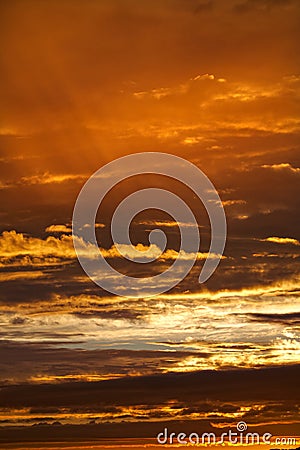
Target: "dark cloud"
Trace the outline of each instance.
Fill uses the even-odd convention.
[[[134,321],[139,319],[142,315],[142,313],[140,312],[128,309],[129,310],[118,310],[108,311],[94,310],[85,308],[83,311],[78,312],[74,312],[73,314],[81,318],[87,318],[85,319],[96,318],[100,318],[121,319],[125,319],[130,321]]]
[[[273,323],[280,323],[284,325],[300,325],[300,313],[279,313],[275,314],[265,313],[248,313],[247,315],[251,320],[260,322]]]
[[[68,379],[93,376],[104,377],[124,376],[138,373],[159,373],[188,357],[196,355],[205,358],[210,355],[198,352],[184,351],[171,352],[158,350],[154,351],[146,350],[109,349],[89,350],[79,347],[84,347],[82,340],[83,333],[37,333],[32,332],[29,338],[43,339],[42,342],[28,344],[24,342],[17,344],[12,341],[0,341],[0,366],[2,380],[18,380],[18,382],[30,381],[33,377],[43,377],[50,382],[66,377]],[[25,331],[13,334],[12,337],[26,339]],[[78,347],[72,350],[72,343]],[[17,361],[17,366],[12,362]]]
[[[71,407],[86,405],[110,405],[119,406],[147,404],[151,405],[160,404],[176,398],[177,402],[189,403],[195,401],[201,401],[208,397],[212,400],[238,402],[247,401],[299,401],[295,388],[299,375],[299,366],[286,366],[288,367],[269,368],[252,370],[216,371],[206,371],[183,374],[170,374],[152,376],[134,377],[87,383],[82,382],[54,384],[34,385],[4,386],[1,390],[0,395],[2,407]]]
[[[32,412],[44,411],[48,418],[57,409],[73,410],[82,413],[86,410],[110,411],[118,415],[122,407],[132,406],[150,409],[150,414],[153,418],[163,417],[163,411],[155,413],[155,408],[165,405],[172,406],[174,413],[183,408],[183,415],[204,413],[211,411],[222,413],[235,413],[241,405],[263,404],[263,412],[260,417],[264,423],[263,415],[272,419],[270,424],[255,428],[255,432],[265,430],[278,435],[284,426],[280,424],[280,418],[284,412],[294,412],[295,416],[291,416],[291,423],[285,427],[285,432],[295,433],[299,398],[295,393],[295,386],[299,376],[299,365],[269,369],[224,371],[220,372],[210,371],[197,372],[192,374],[171,374],[156,376],[123,378],[118,380],[85,383],[81,382],[56,384],[8,386],[1,388],[0,397],[2,406],[18,408],[29,407]],[[67,438],[71,429],[74,436],[84,436],[90,431],[89,437],[155,437],[163,423],[143,421],[142,415],[138,425],[130,420],[130,414],[123,415],[124,425],[104,423],[85,427],[65,425],[63,430],[55,430],[54,436]],[[189,430],[191,426],[197,426],[197,430],[223,432],[220,428],[211,428],[225,419],[221,417],[200,420],[180,422],[180,426],[180,431]],[[0,432],[1,439],[17,440],[27,438],[37,439],[38,430],[18,429],[12,438],[13,427]],[[176,430],[178,421],[164,421],[163,426]],[[254,416],[245,412],[245,417],[252,421]],[[226,419],[228,423],[236,424],[236,419]],[[209,396],[210,402],[204,402]],[[47,431],[43,439],[48,437]]]

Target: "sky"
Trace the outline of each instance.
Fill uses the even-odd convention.
[[[27,441],[34,449],[37,441],[56,442],[56,448],[64,448],[67,444],[86,449],[98,442],[100,448],[152,446],[154,437],[166,426],[177,431],[221,432],[243,420],[251,430],[285,436],[300,435],[299,407],[300,341],[299,267],[300,247],[299,216],[300,163],[299,142],[299,21],[300,9],[298,0],[42,0],[3,0],[0,6],[1,64],[0,103],[0,285],[0,448],[23,448]],[[210,226],[204,207],[188,188],[163,176],[138,175],[115,186],[98,209],[96,231],[99,247],[109,263],[121,272],[139,278],[160,273],[173,264],[178,256],[181,226],[189,232],[190,223],[177,224],[169,214],[153,209],[139,213],[131,223],[131,238],[136,248],[149,249],[149,232],[160,227],[168,239],[166,252],[155,261],[144,264],[120,256],[109,233],[113,211],[127,195],[150,186],[175,191],[194,212],[202,239],[195,264],[186,278],[171,290],[150,298],[138,293],[136,298],[110,294],[90,280],[78,262],[72,239],[72,212],[79,192],[92,173],[117,158],[140,152],[164,152],[185,158],[204,172],[216,187],[226,213],[228,230],[226,248],[217,270],[208,281],[200,285],[197,278],[209,251]]]

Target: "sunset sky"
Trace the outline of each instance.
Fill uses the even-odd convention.
[[[300,240],[299,219],[300,193],[299,112],[300,62],[300,3],[293,0],[2,0],[0,7],[1,64],[0,101],[0,234],[0,448],[45,448],[32,442],[61,442],[54,448],[63,448],[66,442],[86,448],[104,439],[98,449],[147,446],[166,425],[172,430],[221,433],[243,419],[251,430],[286,436],[300,436],[299,401],[300,355]],[[72,213],[77,196],[86,180],[98,169],[116,158],[138,152],[166,152],[193,162],[211,179],[219,194],[227,215],[228,234],[223,259],[213,276],[203,285],[197,279],[209,248],[210,226],[204,208],[186,187],[162,177],[138,176],[115,187],[98,211],[96,231],[99,245],[110,263],[124,273],[142,277],[160,273],[173,263],[178,251],[179,227],[168,215],[153,209],[139,214],[131,225],[133,245],[149,246],[149,231],[160,227],[168,237],[168,252],[154,263],[128,262],[115,251],[110,235],[110,221],[115,207],[129,194],[145,187],[162,187],[174,191],[192,208],[199,224],[201,244],[197,261],[189,275],[175,288],[156,297],[121,298],[103,290],[89,279],[77,261],[72,238]]]

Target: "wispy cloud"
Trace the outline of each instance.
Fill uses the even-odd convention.
[[[72,232],[72,228],[67,226],[63,224],[64,225],[51,225],[49,226],[44,230],[48,233],[68,233]]]
[[[300,245],[300,243],[297,239],[286,237],[278,237],[272,236],[274,237],[269,237],[264,239],[260,239],[260,241],[265,242],[270,242],[280,244],[290,244],[298,246]]]
[[[276,171],[288,171],[296,174],[300,174],[300,168],[296,168],[294,167],[289,163],[280,163],[280,164],[262,165],[262,167],[268,169],[272,169]]]

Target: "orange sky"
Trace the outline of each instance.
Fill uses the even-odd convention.
[[[299,2],[295,0],[43,0],[2,0],[0,7],[1,53],[0,210],[0,369],[2,385],[0,392],[0,442],[36,440],[50,432],[63,441],[71,434],[86,437],[92,429],[94,437],[128,438],[151,438],[164,421],[182,421],[188,428],[196,420],[204,430],[222,423],[232,424],[241,419],[255,427],[270,424],[276,434],[295,434],[299,423],[299,403],[295,382],[299,374],[300,339],[299,290],[299,193],[300,171],[299,146]],[[218,191],[227,215],[228,237],[223,259],[213,277],[201,286],[196,281],[209,249],[209,224],[202,206],[180,185],[158,177],[138,177],[115,187],[97,215],[97,236],[104,255],[120,271],[138,276],[160,272],[173,263],[178,255],[178,225],[167,215],[154,210],[141,213],[131,226],[134,244],[147,249],[149,231],[160,227],[168,236],[168,249],[157,262],[143,265],[121,259],[109,236],[109,224],[116,205],[131,192],[154,185],[176,191],[195,212],[202,238],[196,263],[189,276],[172,290],[155,298],[119,298],[103,290],[90,281],[77,262],[71,235],[72,213],[77,196],[88,177],[106,163],[126,154],[151,151],[171,153],[190,160],[208,175]],[[211,380],[215,375],[227,393],[214,388]],[[130,395],[121,396],[123,383]],[[230,377],[236,377],[237,387],[230,383]],[[161,398],[155,394],[166,388]],[[197,388],[200,379],[204,389]],[[249,392],[256,384],[257,392]]]

